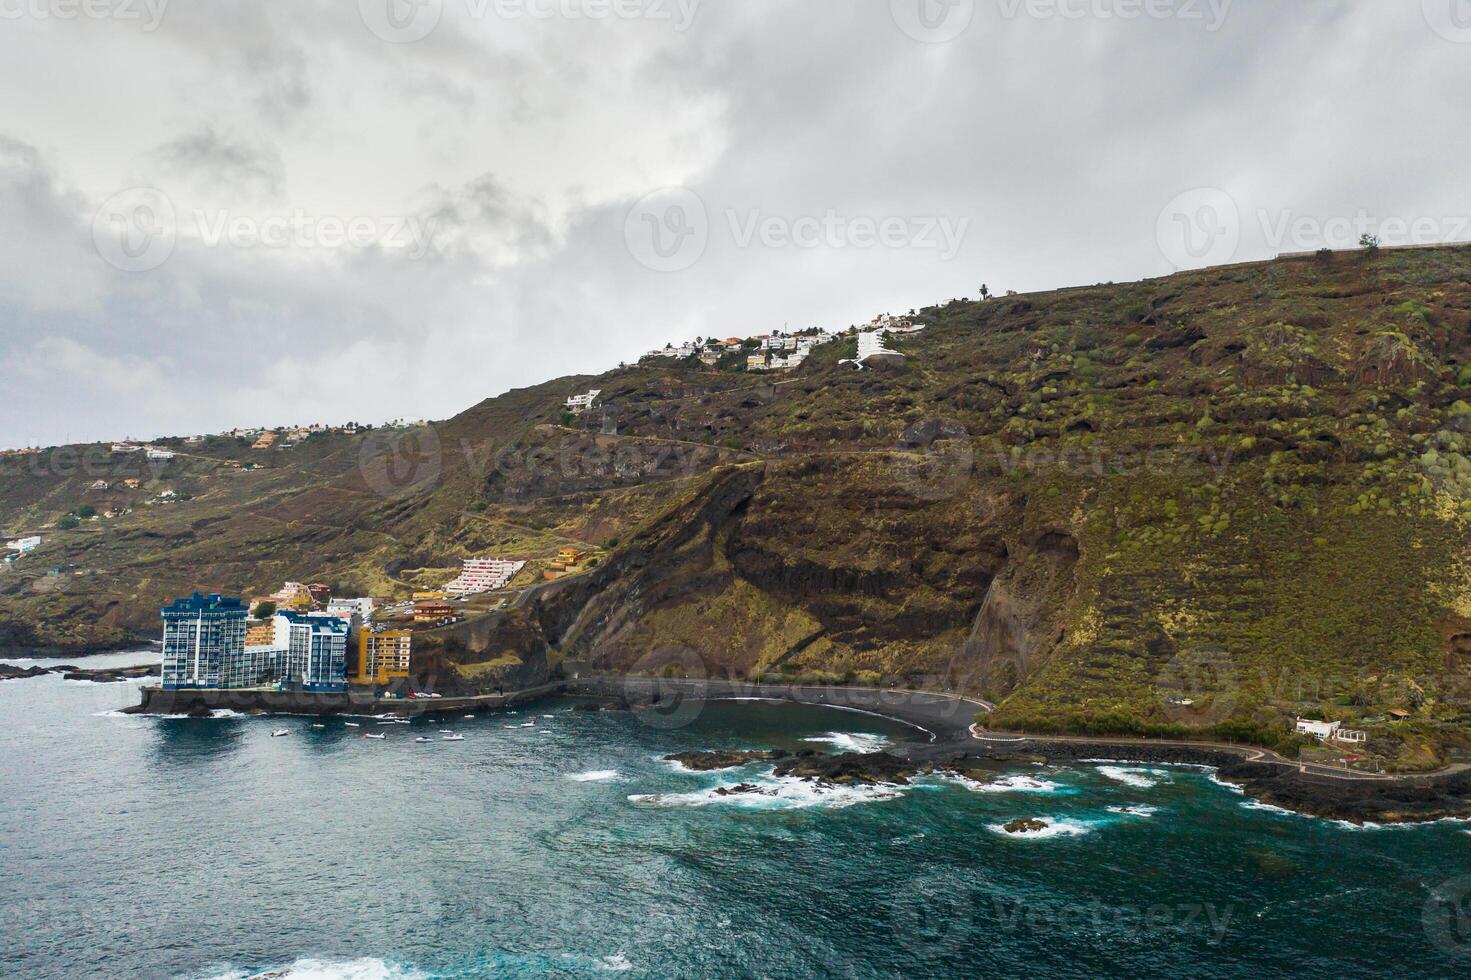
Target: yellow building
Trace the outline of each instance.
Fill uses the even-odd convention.
[[[386,631],[375,633],[363,629],[359,634],[359,654],[356,672],[351,679],[352,683],[366,685],[387,685],[394,679],[408,678],[410,672],[412,635],[411,631]]]
[[[274,618],[256,622],[247,623],[247,629],[244,646],[249,647],[269,647],[274,645],[276,637],[276,628]]]
[[[559,550],[557,559],[557,563],[566,566],[578,566],[586,556],[586,552],[575,547],[564,547]]]
[[[413,593],[413,599],[414,603],[427,602],[443,601],[450,598],[449,594],[445,592],[433,591],[421,591]]]

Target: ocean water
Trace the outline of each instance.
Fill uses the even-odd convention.
[[[810,784],[772,779],[769,766],[697,774],[660,759],[673,751],[726,747],[869,750],[927,736],[896,722],[849,712],[756,702],[709,703],[683,728],[654,728],[629,713],[585,713],[556,701],[506,714],[390,725],[295,718],[144,719],[113,713],[136,698],[137,684],[93,685],[46,677],[0,685],[0,977],[242,977],[277,969],[296,977],[597,977],[1300,976],[1455,976],[1471,970],[1471,840],[1463,823],[1362,830],[1262,808],[1198,769],[1111,763],[1016,767],[994,782],[932,777],[908,786],[816,791]],[[1009,820],[1041,817],[1048,827],[1023,837],[1004,832]],[[762,794],[721,796],[718,787],[754,783]],[[139,661],[127,654],[85,660],[90,667]]]

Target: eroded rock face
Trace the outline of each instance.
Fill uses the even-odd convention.
[[[1041,664],[1061,636],[1063,611],[1074,590],[1073,573],[1079,558],[1078,542],[1069,534],[1059,530],[1039,530],[1025,535],[991,584],[951,673],[969,676],[977,687],[996,697],[1003,697],[1020,684]]]

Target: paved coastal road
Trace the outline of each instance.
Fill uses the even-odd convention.
[[[905,689],[806,684],[758,683],[729,679],[686,679],[584,675],[568,683],[569,693],[642,699],[657,695],[662,699],[725,700],[752,698],[789,701],[870,713],[897,720],[928,731],[936,741],[969,741],[969,730],[979,712],[990,712],[994,706],[981,699]]]

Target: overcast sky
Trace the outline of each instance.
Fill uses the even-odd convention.
[[[567,373],[601,371],[670,340],[852,322],[957,296],[1149,277],[1178,268],[1356,242],[1362,229],[1387,241],[1469,239],[1467,90],[1471,77],[1471,0],[1234,0],[180,0],[0,0],[0,447],[218,431],[231,426],[449,416],[488,396]]]

